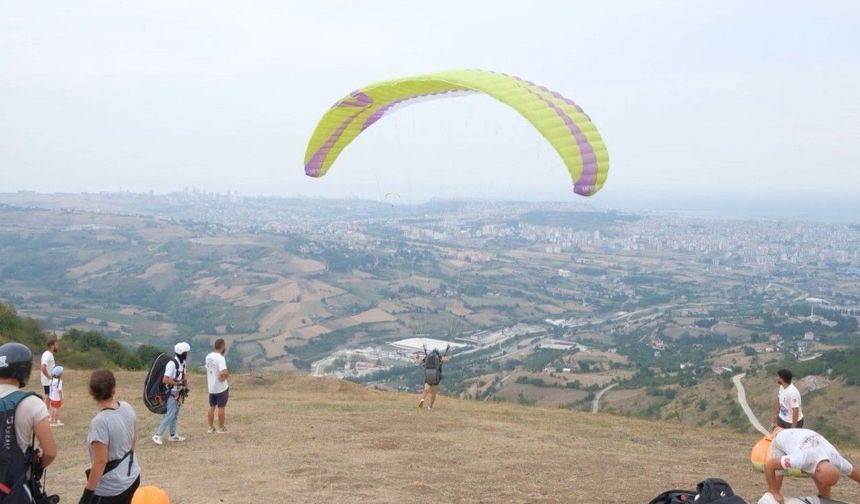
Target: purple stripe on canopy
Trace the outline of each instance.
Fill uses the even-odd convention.
[[[580,154],[582,161],[582,172],[579,177],[574,183],[574,192],[578,194],[588,196],[594,193],[596,189],[597,173],[597,160],[592,146],[581,130],[565,111],[557,105],[540,94],[524,86],[525,90],[542,101],[551,108],[563,121],[574,138],[579,148]],[[540,86],[515,76],[511,76],[515,79],[529,85],[540,88]]]
[[[335,104],[332,108],[343,107],[366,107],[373,103],[373,98],[359,90],[351,92],[349,96],[355,100],[350,100],[349,98],[345,98]]]
[[[349,116],[333,133],[314,154],[310,161],[306,164],[305,169],[306,175],[315,177],[319,176],[323,165],[326,158],[331,149],[340,138],[348,127],[365,109],[362,109]]]
[[[571,106],[577,110],[577,112],[584,114],[590,122],[591,119],[584,111],[581,107],[572,100],[555,91],[549,89],[526,79],[514,75],[502,74],[539,89],[549,94]]]

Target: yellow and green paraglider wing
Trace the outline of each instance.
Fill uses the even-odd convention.
[[[552,145],[565,163],[572,179],[574,192],[586,196],[594,195],[603,185],[607,177],[609,164],[608,152],[594,124],[576,103],[560,94],[521,78],[500,73],[476,70],[459,70],[415,76],[376,83],[355,91],[337,102],[320,120],[309,142],[305,157],[305,173],[316,178],[325,175],[344,148],[366,129],[397,107],[428,99],[455,96],[465,93],[484,93],[513,108],[531,123]]]

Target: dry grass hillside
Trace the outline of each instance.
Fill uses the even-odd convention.
[[[289,375],[234,376],[227,416],[231,434],[206,434],[205,376],[195,375],[191,379],[192,394],[181,411],[180,428],[188,442],[156,446],[149,439],[159,418],[146,411],[138,397],[143,373],[119,373],[120,397],[133,403],[139,414],[139,456],[143,469],[143,482],[166,488],[174,504],[319,502],[332,503],[387,502],[549,502],[644,503],[664,489],[693,487],[706,476],[725,477],[744,498],[754,503],[765,489],[762,475],[751,470],[747,455],[757,436],[718,428],[708,429],[605,415],[594,415],[565,410],[440,398],[434,411],[417,410],[415,396],[368,390],[346,382]],[[62,412],[66,426],[56,429],[61,455],[47,473],[49,490],[60,493],[64,502],[76,502],[82,489],[87,461],[85,438],[87,424],[95,409],[84,388],[89,373],[72,371],[66,373],[67,404]],[[790,480],[786,486],[790,494],[808,494],[813,491],[812,482]],[[860,485],[843,481],[839,493],[850,500],[860,501]]]

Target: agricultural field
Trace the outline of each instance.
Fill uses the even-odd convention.
[[[359,367],[375,371],[358,376],[355,362],[333,372],[383,389],[412,390],[416,385],[415,367],[389,365],[390,342],[420,336],[469,343],[446,367],[443,391],[465,398],[586,409],[597,392],[613,385],[600,401],[601,411],[747,429],[731,406],[725,377],[738,372],[763,373],[778,362],[813,359],[825,351],[857,347],[860,284],[853,275],[859,259],[860,230],[847,226],[784,226],[758,222],[723,223],[673,217],[629,215],[562,204],[448,203],[395,207],[360,201],[242,198],[195,194],[147,195],[43,195],[0,195],[0,300],[59,334],[71,329],[94,330],[133,348],[147,343],[165,348],[182,339],[204,349],[217,338],[226,338],[235,368],[259,371],[304,371],[337,353],[365,349],[380,356],[366,358]],[[812,314],[807,298],[827,301]],[[814,249],[803,245],[812,238],[826,244]],[[856,386],[835,380],[830,390]]]

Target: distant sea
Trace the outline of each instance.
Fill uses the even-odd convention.
[[[860,193],[857,198],[844,197],[831,199],[807,199],[799,198],[771,199],[730,197],[724,198],[707,196],[692,198],[681,198],[673,197],[661,200],[635,199],[596,201],[594,206],[632,212],[645,212],[674,213],[688,216],[725,219],[773,219],[835,223],[849,223],[860,224]]]

